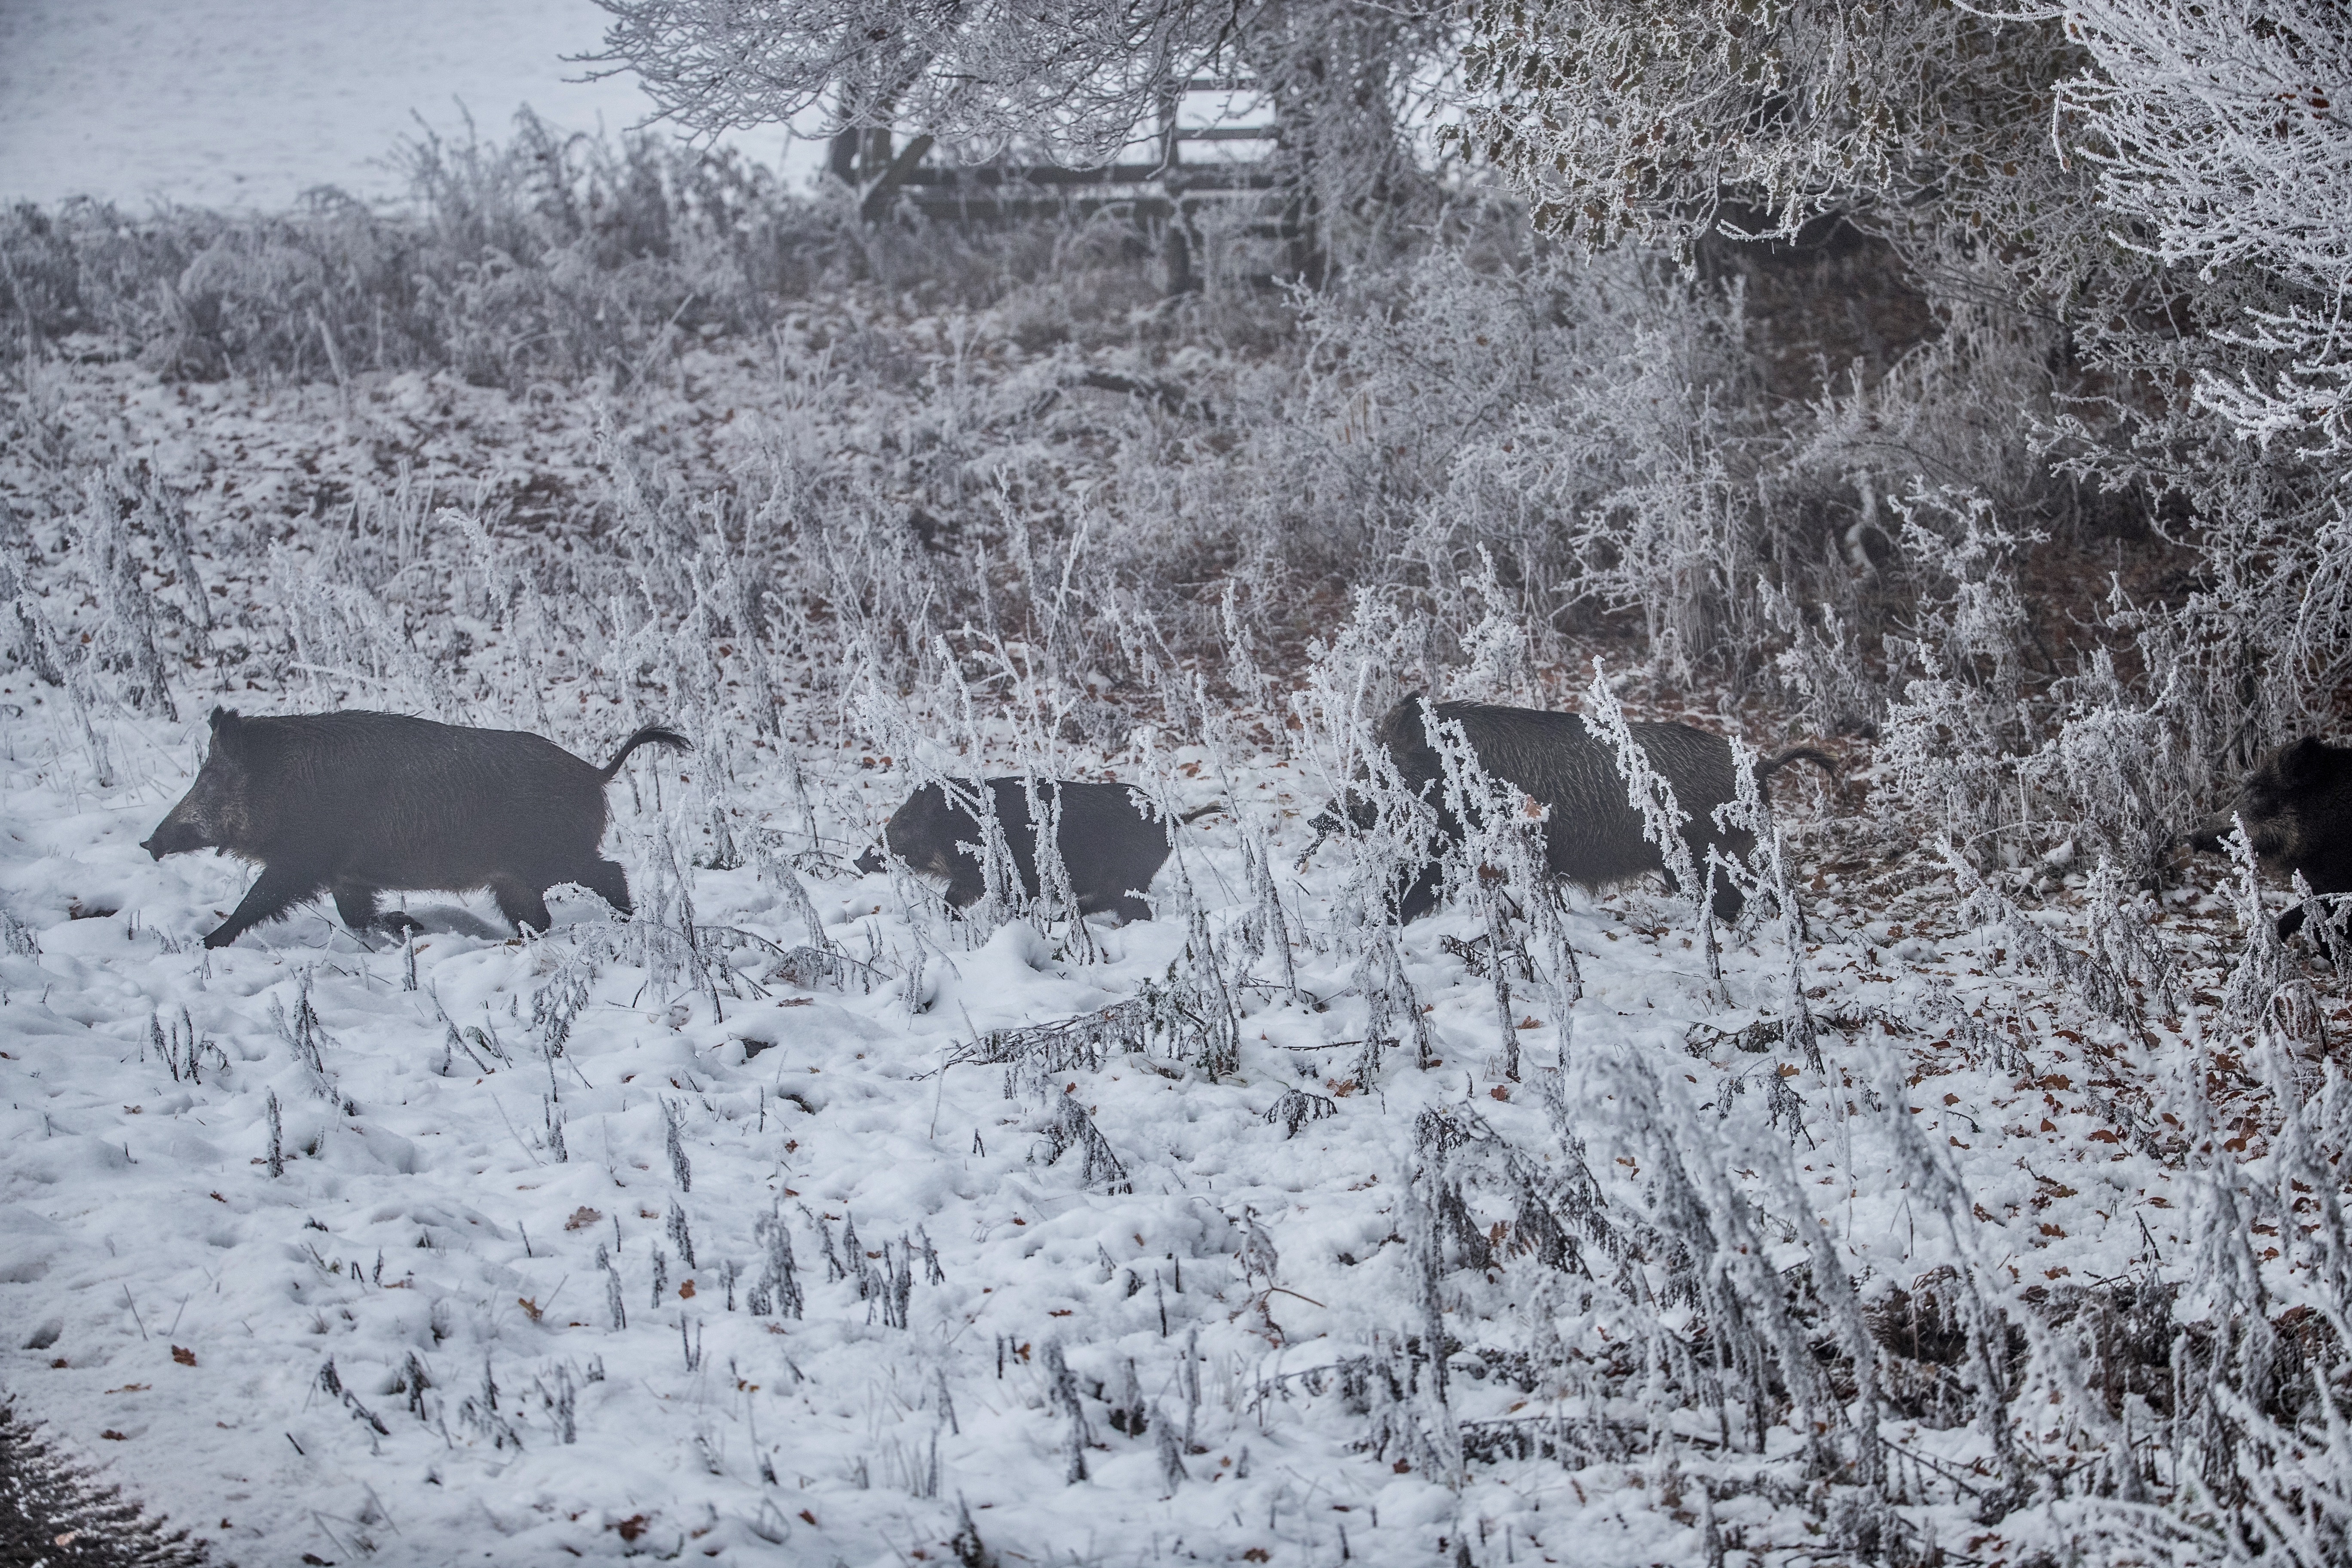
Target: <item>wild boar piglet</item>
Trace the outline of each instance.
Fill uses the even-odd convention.
[[[1082,913],[1113,912],[1123,921],[1150,921],[1152,910],[1141,897],[1170,852],[1169,828],[1139,805],[1130,787],[1123,784],[1047,780],[1036,784],[1041,803],[1050,811],[1058,797],[1059,820],[1055,841]],[[861,872],[882,870],[886,854],[898,857],[917,873],[944,884],[948,902],[960,910],[980,900],[986,889],[981,860],[964,846],[982,843],[982,825],[971,804],[979,800],[978,786],[967,778],[919,788],[887,821],[880,844],[869,848],[856,864]],[[1025,895],[1034,899],[1040,892],[1035,835],[1025,782],[1016,776],[986,780],[998,822]],[[1221,808],[1213,805],[1183,815],[1186,823]]]

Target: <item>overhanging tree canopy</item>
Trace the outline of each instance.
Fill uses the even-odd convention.
[[[664,116],[699,136],[822,114],[827,131],[898,124],[991,152],[1019,139],[1073,159],[1102,159],[1133,138],[1167,89],[1230,52],[1258,8],[1185,0],[1071,0],[1048,6],[988,0],[974,5],[900,0],[601,0],[612,18],[600,62],[635,72]]]
[[[1452,54],[1457,12],[1441,0],[1077,0],[1047,7],[984,0],[968,5],[928,0],[599,0],[613,18],[599,63],[635,73],[665,117],[695,134],[817,119],[823,133],[900,128],[937,140],[965,162],[997,157],[1013,145],[1072,165],[1108,163],[1199,77],[1245,81],[1271,100],[1277,117],[1276,171],[1287,195],[1287,223],[1309,258],[1302,269],[1319,279],[1332,258],[1364,253],[1423,220],[1414,200],[1434,189],[1401,130],[1410,104],[1426,92],[1426,68]]]

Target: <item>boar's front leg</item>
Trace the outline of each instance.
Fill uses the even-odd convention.
[[[405,911],[379,912],[378,903],[382,889],[371,884],[346,879],[332,883],[331,891],[340,918],[355,936],[373,931],[384,931],[398,938],[425,928]]]
[[[204,938],[204,945],[210,950],[226,946],[252,927],[282,915],[289,908],[315,895],[320,889],[322,879],[310,869],[297,869],[279,863],[267,866],[226,922]]]
[[[1409,923],[1434,910],[1439,903],[1444,877],[1442,865],[1433,860],[1424,866],[1411,883],[1397,896],[1395,907],[1399,924]]]
[[[378,919],[377,904],[379,889],[369,884],[346,879],[336,881],[331,889],[339,916],[349,930],[355,933],[363,932],[374,927]]]
[[[954,910],[965,910],[981,901],[986,895],[986,879],[981,863],[977,858],[960,853],[954,857],[949,882],[943,891],[946,901]],[[1008,894],[1018,898],[1018,893],[1008,888]]]

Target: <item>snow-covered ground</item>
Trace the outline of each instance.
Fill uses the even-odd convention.
[[[597,484],[593,411],[413,375],[331,389],[173,388],[119,363],[49,369],[34,389],[44,427],[87,462],[140,455],[185,494],[216,630],[198,638],[188,584],[160,550],[139,569],[164,619],[178,718],[131,710],[97,660],[75,690],[0,679],[0,897],[12,948],[0,962],[0,1378],[25,1413],[236,1563],[435,1563],[656,1556],[804,1563],[1645,1563],[1832,1561],[1800,1461],[1814,1434],[1696,1405],[1639,1360],[1697,1322],[1668,1250],[1610,1253],[1602,1235],[1714,1236],[1710,1277],[1755,1283],[1834,1267],[1874,1310],[1954,1266],[2021,1318],[2044,1292],[2178,1265],[2211,1226],[2178,1158],[2136,1131],[2179,1108],[2203,1058],[2155,1009],[2135,1035],[2021,966],[2000,930],[1921,932],[1854,888],[1878,868],[1811,854],[1815,926],[1797,956],[1822,1033],[1822,1066],[1744,1027],[1781,1008],[1790,952],[1768,919],[1709,977],[1685,906],[1642,887],[1570,901],[1582,995],[1565,1020],[1519,993],[1505,1032],[1467,910],[1415,923],[1400,946],[1432,1045],[1366,1061],[1365,972],[1336,912],[1349,852],[1328,845],[1297,868],[1326,787],[1277,716],[1062,760],[1228,808],[1185,829],[1153,892],[1171,916],[1189,880],[1216,954],[1179,918],[1113,929],[950,920],[892,878],[846,870],[911,777],[821,670],[774,661],[775,727],[747,707],[756,651],[636,620],[629,598],[545,605],[519,585],[570,542],[406,511],[417,532],[308,523],[400,459],[426,482]],[[710,714],[691,758],[640,756],[610,793],[640,918],[623,927],[586,893],[560,898],[546,938],[510,942],[484,900],[410,896],[427,931],[411,954],[310,910],[209,954],[195,942],[244,891],[247,868],[204,855],[153,863],[138,847],[199,765],[209,706],[420,705],[433,679],[446,718],[539,729],[598,759],[639,718]],[[1912,1467],[1905,1528],[1992,1563],[2064,1544],[2085,1515],[2058,1496],[1979,1531],[1967,1488],[1998,1461],[1986,1426],[1927,1411],[1878,1429]],[[794,326],[759,363],[695,353],[616,425],[715,468],[742,460],[820,356]],[[1210,1075],[1181,1023],[1098,1047],[985,1045],[991,1032],[1081,1017],[1216,972],[1239,997],[1239,1069]],[[42,545],[41,614],[111,648],[122,630],[79,584],[97,536],[68,487],[23,456],[5,479]],[[1265,836],[1299,995],[1251,942],[1250,835]],[[2057,1468],[2118,1438],[2071,1405],[2013,1437]],[[1812,833],[1832,803],[1791,784],[1786,820]],[[835,406],[801,398],[796,439],[814,452]],[[932,765],[972,768],[933,709]],[[820,939],[840,961],[830,978],[782,957]],[[1587,1250],[1568,1268],[1539,1240],[1556,1221]],[[1425,1357],[1432,1325],[1449,1341],[1442,1396]]]
[[[583,81],[590,68],[567,60],[599,48],[605,15],[590,0],[8,0],[0,5],[0,201],[57,202],[80,195],[111,200],[136,211],[152,203],[268,210],[289,206],[309,188],[328,184],[371,200],[405,194],[387,155],[425,129],[462,138],[467,114],[487,136],[503,137],[515,112],[528,106],[558,130],[617,132],[646,119],[652,106],[629,76]],[[823,148],[770,131],[730,139],[745,153],[797,175],[820,166]]]
[[[1186,930],[1167,921],[1094,933],[1107,961],[1087,965],[1019,921],[972,950],[905,921],[885,876],[811,884],[829,940],[894,976],[870,992],[777,979],[773,953],[807,934],[755,870],[694,873],[699,921],[761,937],[734,952],[740,997],[581,956],[611,934],[593,900],[559,900],[560,930],[536,944],[503,941],[482,908],[411,898],[428,927],[409,990],[398,948],[362,946],[317,911],[208,955],[191,941],[243,892],[243,868],[205,857],[153,865],[137,847],[196,761],[198,725],[139,732],[138,785],[101,791],[48,747],[37,707],[10,725],[8,904],[38,930],[40,954],[0,960],[9,1049],[5,1169],[11,1384],[164,1507],[240,1560],[508,1561],[790,1548],[793,1561],[872,1563],[945,1551],[966,1502],[982,1542],[1039,1559],[1338,1561],[1428,1563],[1465,1530],[1533,1560],[1625,1564],[1692,1559],[1696,1531],[1642,1498],[1643,1467],[1501,1463],[1458,1493],[1409,1463],[1362,1453],[1342,1395],[1281,1383],[1412,1330],[1399,1207],[1424,1108],[1475,1114],[1516,1145],[1549,1143],[1539,1098],[1498,1070],[1491,988],[1438,946],[1477,932],[1458,916],[1417,925],[1408,944],[1441,1058],[1425,1071],[1401,1054],[1372,1085],[1343,1082],[1363,1008],[1251,997],[1238,1075],[1121,1053],[1023,1092],[1003,1066],[952,1065],[982,1031],[1079,1015],[1126,1000],[1179,960]],[[1571,931],[1587,982],[1575,1048],[1587,1066],[1645,1058],[1707,1113],[1746,1060],[1687,1057],[1690,1025],[1727,1022],[1704,972],[1649,898],[1591,906]],[[1876,1115],[1821,1119],[1805,1171],[1854,1271],[1906,1283],[1949,1257],[1941,1234],[1909,1235]],[[2022,1229],[2081,1232],[2069,1268],[2119,1275],[2144,1247],[2140,1219],[2178,1245],[2162,1171],[2118,1154]],[[1608,1073],[1571,1075],[1574,1121],[1607,1188],[1638,1186],[1643,1138],[1608,1112]],[[1081,1101],[1128,1178],[1083,1182],[1078,1153],[1045,1161],[1056,1099]],[[2003,1085],[1965,1074],[1925,1131],[1997,1147]],[[1075,1484],[1043,1352],[1058,1343],[1089,1399],[1088,1479]],[[1464,1284],[1465,1320],[1520,1318],[1544,1270],[1522,1258]],[[772,1215],[790,1237],[803,1314],[751,1316]],[[1151,1422],[1184,1430],[1186,1479],[1171,1485],[1154,1436],[1109,1427],[1131,1366]],[[1970,1187],[1980,1202],[2022,1213],[2038,1192],[2012,1149],[1986,1150]],[[1308,797],[1281,758],[1256,756],[1235,777],[1270,825]],[[1498,1372],[1455,1379],[1457,1416],[1499,1420],[1538,1399]],[[1853,940],[1810,955],[1860,998],[1900,985]],[[1199,885],[1242,879],[1230,829],[1202,824],[1183,836]],[[552,1059],[533,1016],[575,979],[591,997]],[[1290,1088],[1326,1096],[1334,1113],[1289,1131],[1267,1118]],[[848,799],[895,804],[891,776],[831,761]],[[1776,952],[1734,956],[1734,995],[1768,993]],[[1830,1058],[1867,1082],[1890,1068],[1886,1048],[1857,1041]],[[1303,988],[1336,998],[1349,974],[1301,952]],[[922,942],[932,942],[917,1012],[903,981]],[[1769,1531],[1776,1510],[1759,1499],[1720,1515]],[[1549,1021],[1524,1033],[1531,1061],[1557,1048]],[[194,1034],[199,1069],[177,1078],[167,1058]],[[1286,889],[1310,921],[1328,878]],[[887,1283],[893,1269],[910,1277],[899,1327]],[[284,1173],[268,1167],[275,1097]]]

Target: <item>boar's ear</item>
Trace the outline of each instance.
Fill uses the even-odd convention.
[[[1382,747],[1395,752],[1435,744],[1434,737],[1429,732],[1429,720],[1434,717],[1435,703],[1425,693],[1412,692],[1400,698],[1375,726],[1374,738]],[[1425,701],[1429,711],[1423,712]]]
[[[233,749],[241,739],[242,721],[236,710],[216,706],[208,716],[215,748]]]

